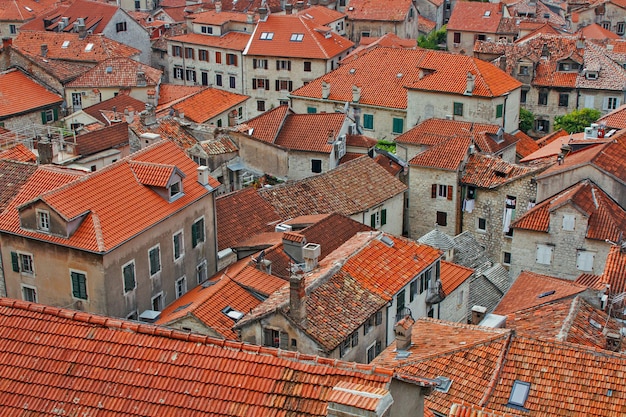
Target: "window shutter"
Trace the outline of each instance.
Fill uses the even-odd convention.
[[[41,116],[42,124],[46,125],[46,113],[44,110],[42,113],[41,111]]]
[[[386,223],[386,209],[382,209],[384,210],[381,210],[381,226],[385,225]]]
[[[76,299],[80,297],[80,292],[79,288],[80,284],[78,276],[78,275],[72,271],[71,276],[73,295]]]
[[[53,120],[56,121],[58,120],[58,110],[57,108],[53,108]]]
[[[192,247],[196,247],[198,242],[197,229],[197,225],[195,222],[192,226],[191,233],[192,231]]]
[[[12,268],[14,272],[20,272],[20,268],[19,257],[17,253],[15,252],[11,252],[11,256]]]
[[[287,61],[287,68],[290,72],[291,70],[291,61]]]
[[[265,90],[269,90],[270,89],[269,84],[269,79],[266,79],[265,82]]]
[[[234,55],[233,53],[233,62],[236,67],[238,64],[238,59],[237,55]]]
[[[288,83],[288,90],[291,91],[292,91],[293,88],[293,84],[291,80]]]
[[[448,186],[447,194],[447,198],[448,200],[452,200],[453,188],[453,186],[451,185]]]
[[[280,91],[280,82],[281,81],[277,80],[275,82],[275,87],[276,91]]]
[[[284,332],[280,332],[280,338],[279,347],[282,349],[288,349],[289,345],[289,336],[288,334]]]
[[[221,52],[216,52],[216,63],[221,63]]]
[[[280,70],[280,62],[278,59],[276,62],[276,70]]]
[[[431,187],[431,198],[436,198],[437,194],[437,184],[432,184]]]
[[[371,220],[370,224],[372,228],[375,228],[376,226],[376,214],[374,213],[375,214],[371,214]]]
[[[257,89],[257,79],[253,78],[252,82],[253,86],[252,87],[253,89]]]

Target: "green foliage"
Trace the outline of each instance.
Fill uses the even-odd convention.
[[[445,44],[447,35],[446,26],[443,26],[441,29],[431,32],[428,36],[420,35],[417,40],[419,47],[427,49],[438,50],[440,44]]]
[[[535,117],[533,113],[523,108],[520,108],[519,127],[520,130],[525,133],[532,129],[533,127],[534,119]]]
[[[581,132],[592,123],[594,123],[601,115],[601,111],[594,109],[584,108],[580,110],[575,110],[568,114],[561,116],[555,116],[555,129],[562,129],[569,133],[576,133]]]
[[[383,140],[381,140],[377,143],[376,147],[380,149],[382,149],[388,152],[395,154],[396,149],[396,145],[395,142]]]

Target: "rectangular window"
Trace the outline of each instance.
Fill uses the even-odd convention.
[[[623,22],[618,22],[616,26],[616,33],[619,35],[623,35],[625,32],[625,23]]]
[[[12,267],[14,272],[21,272],[27,274],[34,274],[34,265],[33,256],[29,254],[11,252]]]
[[[401,118],[393,118],[392,133],[396,134],[400,134],[403,133],[403,119]]]
[[[604,110],[615,110],[620,104],[620,98],[618,97],[606,97],[604,100]]]
[[[290,41],[295,42],[302,42],[304,35],[305,34],[297,33],[292,33],[290,37]]]
[[[204,33],[209,34],[213,34],[213,28],[209,26],[202,26],[201,28],[201,32]]]
[[[448,187],[447,185],[439,184],[438,187],[438,196],[443,198],[447,198],[448,194]]]
[[[200,284],[208,279],[207,268],[207,264],[206,260],[204,260],[199,264],[197,265],[196,270],[197,280],[198,284]]]
[[[229,79],[229,85],[231,89],[235,89],[236,87],[236,77],[234,76],[230,76]]]
[[[363,128],[373,130],[374,128],[374,121],[373,117],[375,117],[371,114],[363,114]]]
[[[522,89],[520,92],[520,103],[526,103],[527,99],[527,96],[528,90],[526,90]]]
[[[221,52],[215,52],[215,62],[220,64],[222,63]]]
[[[194,59],[194,49],[189,47],[186,47],[185,50],[185,58],[188,59]]]
[[[396,315],[402,314],[401,313],[405,306],[405,291],[403,288],[398,294],[396,300]]]
[[[233,54],[228,54],[227,52],[226,57],[226,64],[228,65],[237,66],[237,55]]]
[[[278,330],[266,328],[262,330],[264,334],[263,341],[263,346],[273,347],[278,348],[280,345],[280,333]]]
[[[268,69],[268,60],[266,59],[255,59],[257,58],[253,59],[253,68],[255,69],[259,68],[260,69]]]
[[[317,112],[317,108],[309,106],[308,108],[307,106],[307,114],[316,114]]]
[[[266,111],[265,110],[265,101],[262,100],[258,100],[257,103],[257,111],[262,112]]]
[[[547,265],[551,265],[554,247],[555,246],[542,244],[537,244],[536,257],[536,262],[540,264]]]
[[[74,110],[78,110],[82,109],[82,96],[80,92],[75,92],[71,94],[72,96],[72,105],[74,109]]]
[[[549,121],[547,120],[543,120],[539,119],[535,121],[535,130],[542,132],[548,132],[549,130]]]
[[[588,251],[584,250],[577,250],[577,269],[582,271],[589,272],[593,271],[593,267],[595,255],[595,252]]]
[[[262,32],[260,36],[260,39],[263,40],[272,40],[274,35],[274,33],[272,32]]]
[[[453,37],[453,42],[457,44],[460,44],[461,40],[461,33],[459,32],[454,32]]]
[[[445,212],[437,211],[436,215],[436,219],[437,225],[444,226],[444,227],[447,226],[447,213]]]
[[[374,315],[372,315],[366,320],[363,326],[364,328],[364,335],[367,335],[371,330],[374,326]]]
[[[318,159],[315,159],[311,160],[311,171],[314,173],[321,173],[322,171],[322,161]]]
[[[173,251],[174,261],[178,260],[183,257],[184,253],[184,248],[183,231],[179,231],[173,235]]]
[[[55,110],[51,109],[46,110],[41,112],[42,124],[46,124],[55,121]]]
[[[116,32],[122,32],[127,30],[127,25],[125,21],[124,22],[120,22],[116,23]]]
[[[192,228],[192,247],[195,248],[200,243],[205,241],[205,231],[204,218],[200,218],[193,223]]]
[[[290,71],[291,69],[291,61],[289,60],[277,60],[276,63],[276,69],[279,70],[285,70]]]
[[[50,230],[50,216],[48,211],[44,210],[36,210],[37,216],[38,225],[37,226],[39,230],[47,232]]]
[[[576,218],[575,215],[571,214],[564,214],[563,217],[562,222],[562,226],[563,230],[568,231],[574,231],[575,229]]]
[[[175,57],[182,57],[182,49],[181,47],[176,45],[172,45],[172,56]]]
[[[510,265],[511,263],[511,254],[512,253],[504,251],[506,252],[503,252],[503,264],[506,265]]]
[[[161,311],[163,307],[163,293],[159,293],[159,294],[153,297],[152,296],[151,302],[152,306],[152,310],[157,311]]]
[[[501,118],[503,115],[503,106],[502,104],[498,104],[496,107],[496,118]]]
[[[37,297],[36,288],[30,286],[22,285],[22,297],[24,301],[32,302],[36,303],[37,301]]]
[[[207,50],[201,49],[198,52],[200,62],[201,61],[209,62],[209,53]]]
[[[9,26],[10,34],[17,34],[17,29],[15,24],[10,24]]]
[[[135,264],[133,260],[122,267],[124,286],[124,293],[134,290],[136,288],[135,271]]]
[[[186,72],[186,80],[189,81],[196,82],[196,71],[192,69],[187,69]]]
[[[546,91],[540,91],[538,97],[538,104],[541,105],[547,105],[548,103],[548,92]]]
[[[73,297],[76,298],[86,300],[89,298],[87,296],[86,277],[85,273],[74,271],[70,271],[71,278],[72,292]]]
[[[453,104],[453,115],[459,116],[463,116],[463,103],[455,102]]]
[[[291,91],[292,89],[292,85],[293,85],[291,80],[276,80],[275,83],[275,87],[276,91]]]
[[[257,89],[264,90],[269,90],[269,84],[270,84],[268,79],[260,78],[253,78],[252,81],[252,87],[255,91]]]
[[[560,93],[559,96],[559,107],[567,107],[568,105],[569,98],[569,94],[565,93]]]
[[[415,297],[417,294],[417,280],[418,279],[414,280],[410,283],[410,296],[409,298],[410,302],[413,302]]]
[[[157,245],[149,250],[149,268],[150,276],[154,276],[156,274],[161,270],[160,257],[160,247]]]
[[[218,86],[222,86],[223,84],[223,79],[222,74],[216,74],[216,85]]]
[[[183,79],[183,68],[181,67],[174,67],[173,70],[173,78],[176,79]]]
[[[375,325],[377,326],[382,324],[382,311],[377,311],[375,317]]]
[[[304,72],[311,72],[312,68],[312,63],[309,61],[304,61],[303,66],[304,64],[304,69],[303,67]]]
[[[186,277],[184,276],[175,281],[177,282],[175,283],[176,291],[176,298],[179,298],[187,292],[187,286]]]

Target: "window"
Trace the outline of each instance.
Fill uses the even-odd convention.
[[[183,230],[179,231],[173,235],[173,251],[174,261],[178,260],[183,257],[184,253],[184,249]]]
[[[196,270],[197,280],[198,284],[200,284],[208,279],[207,269],[207,265],[206,260],[204,260],[199,264],[197,265]]]
[[[377,325],[377,326],[382,324],[382,311],[377,311],[375,317],[375,325]]]
[[[438,187],[438,197],[447,198],[448,194],[448,186],[441,184],[439,184]]]
[[[503,115],[503,106],[502,104],[498,104],[496,107],[496,118],[501,118]]]
[[[14,272],[20,272],[28,274],[34,274],[34,269],[33,256],[30,254],[11,252],[12,268]]]
[[[603,110],[613,110],[620,106],[620,98],[618,97],[606,97],[604,100]]]
[[[570,63],[559,63],[559,71],[569,71],[571,70],[571,66]]]
[[[309,106],[308,108],[307,106],[307,114],[316,114],[317,112],[317,108]]]
[[[278,348],[287,348],[288,338],[289,340],[288,334],[275,329],[265,328],[263,330],[263,345],[266,346]]]
[[[512,237],[514,228],[509,227],[515,216],[516,204],[516,196],[507,195],[505,201],[505,207],[503,217],[503,231],[506,237]]]
[[[215,62],[221,64],[222,61],[221,56],[221,52],[215,52]]]
[[[606,22],[602,22],[602,27],[607,30],[610,30],[611,28],[611,22],[609,21],[604,21]]]
[[[311,171],[314,173],[321,173],[322,171],[322,161],[318,159],[312,159],[311,162]]]
[[[363,128],[373,130],[374,128],[374,121],[373,117],[375,117],[371,114],[363,114]]]
[[[185,73],[186,77],[186,80],[189,81],[196,82],[196,73],[194,69],[186,69]]]
[[[72,96],[72,103],[74,110],[78,110],[82,109],[82,97],[80,92],[75,92],[71,94]]]
[[[140,0],[135,0],[135,9],[137,9],[137,10],[141,8]]]
[[[268,60],[266,59],[253,59],[253,68],[256,69],[258,68],[263,69],[268,69]]]
[[[598,77],[598,72],[596,71],[589,71],[585,74],[586,78],[586,79],[593,80],[597,79]]]
[[[559,96],[559,107],[567,107],[568,105],[569,98],[569,94],[565,93],[560,93]]]
[[[263,40],[272,40],[274,35],[274,33],[272,32],[262,32],[260,36],[260,39]]]
[[[303,67],[304,72],[311,72],[312,70],[312,63],[309,61],[304,61],[303,66],[304,64],[304,69]]]
[[[22,297],[24,301],[32,302],[36,303],[37,301],[37,297],[36,288],[30,286],[22,285]]]
[[[54,121],[58,118],[56,116],[55,118],[56,110],[57,109],[49,109],[41,112],[42,124],[46,124]]]
[[[50,216],[48,211],[44,210],[36,210],[37,215],[38,225],[37,226],[39,230],[48,232],[50,229]]]
[[[257,111],[262,112],[266,111],[265,110],[265,101],[262,100],[258,100],[257,103]]]
[[[552,261],[553,252],[554,246],[550,245],[542,244],[537,244],[536,257],[536,262],[540,264],[546,265],[550,265]]]
[[[163,307],[163,293],[159,293],[158,295],[154,296],[151,300],[152,310],[157,311],[161,311]]]
[[[506,265],[510,265],[511,263],[511,254],[512,253],[504,251],[506,252],[503,252],[503,264]]]
[[[181,187],[181,181],[178,181],[170,185],[169,190],[170,198],[177,196],[179,193],[180,195],[182,190]]]
[[[235,89],[236,87],[236,77],[234,76],[229,76],[229,85],[231,89]]]
[[[548,103],[548,92],[543,90],[539,92],[538,99],[538,104],[541,105],[547,105]]]
[[[363,330],[364,335],[367,335],[371,330],[374,325],[374,316],[370,316],[364,323],[363,327],[364,331]]]
[[[410,302],[413,302],[415,297],[417,294],[417,283],[418,279],[414,280],[410,283],[410,294],[409,298]]]
[[[135,271],[135,265],[134,260],[129,262],[122,267],[124,286],[124,293],[134,290],[136,288]]]
[[[289,104],[289,100],[279,100],[279,106],[288,106]]]
[[[226,64],[228,65],[237,66],[237,56],[234,54],[228,54],[227,52],[226,57]]]
[[[365,363],[371,363],[380,352],[379,351],[379,350],[382,345],[377,341],[371,345],[367,348],[367,362]]]
[[[510,396],[507,405],[511,405],[519,407],[524,407],[526,401],[529,393],[530,387],[530,383],[515,380],[512,387]]]
[[[453,115],[459,116],[463,116],[463,103],[455,102],[453,104]]]
[[[269,90],[269,81],[268,79],[260,78],[253,78],[252,81],[252,87],[255,91],[257,89],[264,90]]]
[[[529,75],[529,66],[523,65],[522,64],[519,68],[518,74],[521,75]]]
[[[405,306],[405,293],[406,291],[404,289],[398,293],[396,300],[396,315],[400,315]]]
[[[453,43],[459,44],[461,41],[461,33],[459,32],[454,32],[453,37]]]
[[[221,86],[223,85],[222,74],[216,74],[216,84],[217,86]]]
[[[17,34],[17,29],[15,24],[10,24],[9,26],[10,34]]]
[[[173,78],[176,79],[183,79],[183,68],[181,67],[174,67],[173,70]]]
[[[279,70],[286,70],[290,71],[291,69],[291,61],[287,60],[277,60],[276,63],[276,69]]]
[[[202,217],[194,222],[192,226],[192,247],[194,248],[198,246],[198,244],[205,241],[205,231],[204,218]]]
[[[212,34],[213,34],[213,28],[209,26],[202,26],[201,29],[201,33]]]
[[[194,59],[194,49],[189,47],[186,47],[185,50],[185,58],[190,59]]]
[[[528,90],[525,90],[523,88],[520,92],[520,102],[522,103],[526,103],[527,99],[527,96]]]
[[[457,305],[462,305],[464,301],[464,292],[463,290],[459,290],[458,292],[457,290]]]
[[[276,91],[282,91],[286,90],[287,91],[291,91],[292,89],[293,84],[291,80],[276,80],[275,83],[275,87]]]
[[[72,289],[72,293],[73,297],[78,299],[87,300],[86,274],[82,272],[74,271],[70,271]]]
[[[149,250],[149,268],[150,276],[154,276],[156,274],[161,270],[160,257],[160,247],[157,245]]]
[[[544,132],[548,132],[549,130],[549,121],[547,120],[543,120],[539,119],[535,121],[535,128],[537,131]]]
[[[340,357],[342,357],[347,353],[354,347],[358,346],[358,332],[355,331],[346,339],[340,344]]]
[[[176,298],[179,298],[187,292],[187,286],[186,277],[184,276],[175,281],[177,282],[175,283],[176,291]]]
[[[386,223],[386,209],[382,209],[371,214],[370,223],[371,227],[373,228],[377,228],[385,225]]]
[[[361,37],[370,37],[370,32],[368,31],[365,31],[361,32]]]
[[[305,34],[297,33],[293,33],[292,35],[291,33],[290,41],[295,42],[302,42],[304,35]]]
[[[575,229],[575,223],[576,219],[575,215],[571,214],[564,214],[563,217],[562,222],[562,226],[563,230],[568,231],[574,231]]]
[[[125,21],[124,22],[120,22],[116,23],[116,32],[123,32],[127,30],[127,25]]]
[[[485,232],[486,230],[486,218],[478,218],[477,221],[477,230],[481,232]]]
[[[582,271],[591,272],[593,269],[593,265],[595,256],[595,252],[588,251],[584,250],[577,250],[577,269]]]
[[[392,133],[397,134],[399,134],[403,133],[403,119],[401,118],[393,118]]]
[[[201,49],[198,52],[200,62],[201,61],[209,62],[209,53],[207,50]]]
[[[616,26],[616,33],[619,35],[623,35],[625,32],[625,23],[623,22],[618,22]]]
[[[436,216],[436,221],[438,225],[443,226],[447,226],[447,213],[445,212],[437,211]]]

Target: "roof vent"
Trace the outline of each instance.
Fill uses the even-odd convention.
[[[383,235],[380,239],[381,243],[382,242],[389,247],[393,247],[394,246],[394,242],[392,239],[385,235]]]
[[[557,291],[553,290],[552,290],[541,293],[536,297],[538,298],[544,298],[548,296],[552,295]]]
[[[452,381],[450,378],[443,376],[438,376],[433,380],[437,382],[437,385],[435,386],[435,390],[445,393],[447,393],[451,387]]]
[[[160,311],[152,310],[146,310],[140,314],[138,318],[140,322],[141,321],[151,323],[155,322],[159,317],[161,312]]]

